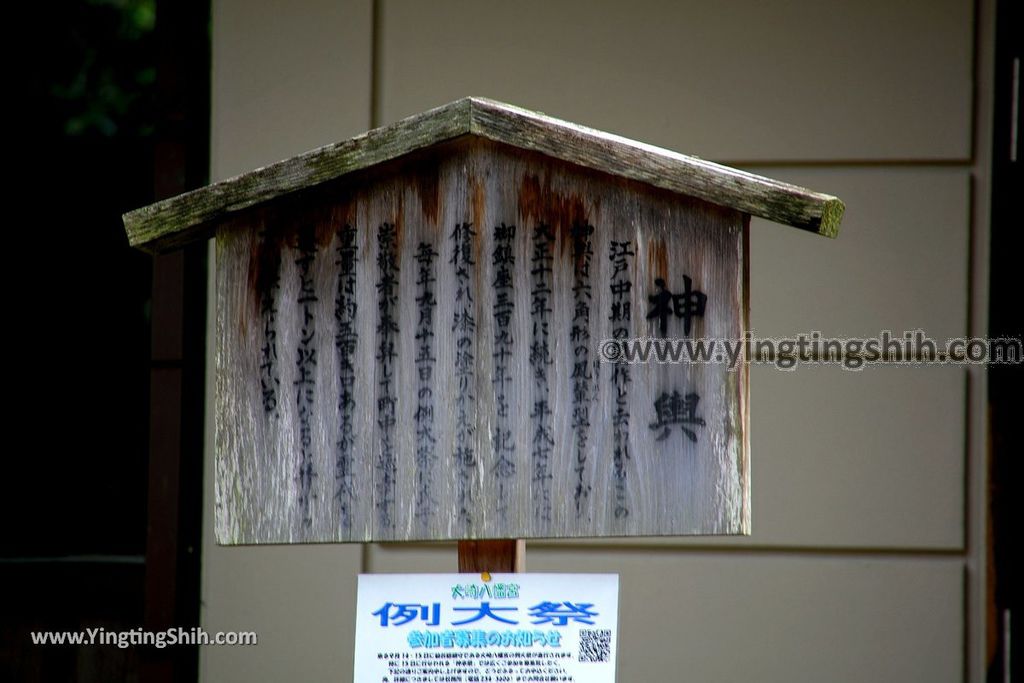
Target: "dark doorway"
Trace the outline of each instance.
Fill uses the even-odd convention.
[[[1000,0],[997,4],[993,145],[989,331],[990,338],[1023,338],[1024,319],[1020,297],[1020,255],[1024,250],[1019,201],[1024,186],[1021,103],[1021,37],[1024,33],[1020,1]],[[1021,392],[1024,385],[1024,368],[1020,364],[990,365],[988,378],[991,443],[989,466],[989,554],[987,646],[988,680],[992,683],[1003,683],[1010,680],[1010,641],[1011,613],[1019,619],[1015,577],[1013,496],[1017,491],[1016,463],[1024,449],[1020,426],[1022,410]]]
[[[154,606],[169,602],[153,582],[173,574],[173,626],[198,624],[199,518],[201,512],[202,374],[205,295],[205,255],[201,249],[171,260],[199,284],[168,289],[168,265],[127,247],[120,213],[206,182],[208,150],[209,2],[157,2],[153,0],[34,3],[18,21],[18,49],[27,58],[15,68],[27,74],[27,88],[9,102],[20,120],[9,144],[17,161],[7,209],[8,359],[13,382],[7,382],[14,407],[0,490],[4,516],[0,534],[0,679],[21,681],[196,680],[196,648],[150,648],[32,644],[32,631],[131,630],[155,625]],[[167,395],[153,379],[155,368],[180,372],[183,409],[174,438],[151,424],[150,394]],[[153,476],[170,469],[178,471],[177,503],[165,513],[173,518],[174,553],[153,553],[154,540],[166,547],[167,525],[154,524],[154,493],[167,487]],[[175,335],[170,319],[180,321],[180,358],[151,357],[152,342]],[[168,465],[168,442],[179,443],[177,461]]]

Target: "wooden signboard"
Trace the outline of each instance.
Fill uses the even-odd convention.
[[[748,376],[744,365],[613,363],[602,344],[636,338],[739,340],[748,327],[748,215],[757,215],[833,236],[843,209],[837,199],[605,134],[490,101],[469,98],[351,140],[125,215],[132,243],[159,250],[205,235],[216,234],[216,533],[221,544],[388,540],[720,534],[749,533]]]

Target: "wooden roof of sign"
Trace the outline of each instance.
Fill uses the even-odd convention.
[[[127,213],[123,217],[130,245],[155,253],[171,250],[191,241],[209,237],[217,223],[241,211],[304,190],[308,190],[345,176],[432,146],[469,135],[539,153],[580,166],[676,192],[821,235],[835,238],[845,207],[838,198],[568,122],[489,99],[468,97],[398,122],[196,190]]]

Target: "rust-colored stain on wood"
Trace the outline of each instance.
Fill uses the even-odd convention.
[[[316,253],[318,247],[317,240],[319,229],[317,223],[310,221],[304,221],[298,228],[296,232],[296,246],[299,252],[303,252]]]
[[[313,238],[313,242],[318,249],[327,247],[336,232],[337,228],[333,218],[333,212],[329,210],[319,215],[312,223],[314,231]]]
[[[402,169],[403,177],[408,179],[415,189],[419,198],[423,217],[427,221],[433,224],[437,223],[439,214],[440,196],[439,161],[436,155],[431,154],[426,156],[408,160]]]
[[[353,220],[352,198],[347,195],[343,200],[326,204],[321,201],[307,207],[287,201],[280,206],[258,208],[234,221],[236,229],[246,230],[255,229],[260,236],[253,241],[248,264],[248,286],[250,294],[250,311],[253,316],[259,317],[263,301],[278,281],[281,268],[282,250],[287,247],[298,250],[321,251],[327,247],[338,229]],[[248,319],[242,319],[243,330],[248,323]]]
[[[399,191],[396,201],[396,208],[394,224],[395,226],[395,239],[393,253],[396,257],[401,254],[404,235],[405,213],[404,195]]]
[[[478,226],[482,225],[484,219],[486,206],[486,199],[484,186],[479,177],[473,176],[470,180],[472,207],[472,220],[474,224]]]
[[[274,206],[274,223],[282,224],[281,232],[286,238],[286,242],[290,248],[309,251],[325,248],[331,241],[334,231],[331,221],[333,203],[318,198],[304,202],[297,200]]]
[[[667,248],[665,238],[660,238],[656,240],[653,240],[648,251],[648,261],[649,269],[654,278],[667,279],[668,268],[667,265]]]
[[[484,228],[484,221],[486,214],[486,190],[483,182],[479,177],[473,176],[469,181],[472,209],[471,219],[477,235],[477,239],[471,239],[471,246],[473,253],[473,261],[478,264],[481,263],[481,252],[483,240],[480,237],[480,230]]]
[[[258,239],[254,240],[249,262],[248,275],[248,284],[251,295],[250,299],[251,309],[254,316],[259,317],[261,303],[279,277],[281,261],[281,250],[286,238],[287,224],[282,221],[276,221],[263,210],[253,217],[252,224],[260,226]]]
[[[354,210],[351,201],[347,201],[337,204],[332,207],[330,214],[330,223],[328,227],[334,235],[346,225],[354,227]]]
[[[561,234],[560,240],[565,251],[571,243],[571,232],[573,225],[589,223],[589,217],[584,199],[576,193],[564,194],[554,191],[551,186],[550,175],[546,175],[543,184],[537,175],[527,173],[523,175],[518,194],[518,207],[520,216],[529,224],[546,223],[556,232]]]

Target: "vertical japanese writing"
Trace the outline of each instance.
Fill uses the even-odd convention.
[[[492,443],[495,459],[493,470],[497,483],[497,499],[498,511],[504,520],[508,507],[507,481],[517,472],[514,457],[514,444],[507,391],[511,385],[510,363],[513,353],[512,319],[514,308],[513,272],[515,261],[513,245],[517,226],[502,223],[496,226],[492,262],[494,277],[492,284],[494,295],[493,381],[495,396],[496,417]]]
[[[591,238],[594,228],[586,223],[575,223],[572,228],[573,288],[573,314],[570,332],[570,343],[573,355],[573,363],[571,375],[572,391],[572,427],[574,431],[574,465],[575,483],[573,494],[577,518],[589,509],[587,505],[591,488],[586,482],[587,451],[590,425],[590,409],[593,377],[590,360],[590,335],[591,301],[590,266],[593,253]]]
[[[426,520],[433,516],[438,506],[435,494],[434,474],[437,458],[435,449],[434,420],[433,376],[436,360],[434,349],[434,314],[436,303],[433,286],[436,281],[434,262],[438,254],[429,243],[421,242],[418,246],[416,255],[417,269],[416,283],[418,320],[415,333],[416,349],[415,363],[418,377],[417,405],[414,418],[416,426],[416,488],[414,514],[417,519]]]
[[[628,406],[628,386],[630,382],[629,364],[618,363],[613,366],[611,385],[615,403],[612,416],[613,474],[612,478],[614,498],[613,510],[615,519],[627,518],[630,514],[626,493],[626,461],[630,459],[629,442],[629,432],[630,414]],[[612,336],[616,339],[629,338],[632,314],[631,299],[632,282],[629,278],[629,259],[634,256],[631,241],[610,241],[609,259],[612,265],[610,280],[611,303],[609,319],[612,324]]]
[[[345,224],[340,231],[336,264],[338,268],[338,274],[334,313],[336,324],[335,344],[338,362],[340,430],[335,461],[335,496],[339,502],[341,528],[350,529],[352,522],[352,509],[356,494],[353,476],[354,425],[356,404],[354,387],[355,379],[355,364],[354,359],[358,338],[356,328],[357,301],[356,294],[356,232],[351,225]]]
[[[654,400],[654,404],[657,420],[649,425],[650,429],[661,432],[655,440],[662,441],[670,437],[672,425],[679,425],[681,431],[690,441],[695,443],[697,439],[696,427],[706,427],[706,421],[696,413],[700,397],[695,391],[682,395],[675,389],[671,394],[663,392]],[[686,427],[690,425],[693,429]]]
[[[460,521],[467,526],[471,524],[472,496],[472,475],[477,462],[473,443],[475,426],[469,410],[475,405],[474,385],[474,341],[476,325],[474,314],[470,270],[475,263],[473,259],[473,238],[476,234],[470,222],[457,223],[451,235],[453,242],[453,252],[450,262],[454,267],[456,295],[452,328],[455,350],[454,372],[456,381],[454,462],[457,476],[457,499]]]
[[[394,523],[395,490],[397,470],[395,446],[396,405],[397,401],[395,376],[396,340],[398,336],[397,311],[398,290],[397,233],[395,224],[385,222],[380,225],[377,236],[378,249],[377,260],[378,273],[377,292],[378,313],[376,362],[377,366],[377,422],[380,438],[380,452],[375,467],[375,504],[380,527],[390,529]]]
[[[550,348],[550,333],[549,324],[552,311],[552,263],[553,235],[549,225],[541,223],[534,228],[531,261],[531,308],[532,330],[529,359],[532,377],[533,405],[530,416],[532,423],[532,444],[531,457],[532,467],[531,490],[535,520],[546,522],[551,520],[552,503],[550,485],[552,474],[550,468],[550,457],[554,445],[551,407],[549,401],[549,370],[553,363]]]
[[[316,315],[314,309],[317,299],[312,267],[315,260],[316,250],[311,236],[300,235],[299,256],[296,261],[299,283],[297,302],[301,318],[301,326],[296,356],[297,376],[295,382],[300,445],[298,475],[299,490],[298,499],[304,525],[311,526],[310,506],[313,480],[317,476],[313,464],[313,441],[312,426],[314,413],[316,373],[317,360],[315,343],[316,329]]]
[[[260,232],[259,239],[262,243],[259,275],[262,280],[260,290],[260,315],[262,326],[262,340],[259,371],[262,404],[265,414],[277,417],[279,413],[279,401],[280,381],[278,365],[277,335],[276,331],[277,311],[276,299],[280,288],[280,251],[267,243],[268,238],[265,232]]]
[[[674,294],[666,288],[664,279],[656,277],[655,284],[658,289],[657,294],[647,296],[653,307],[647,315],[647,319],[657,318],[659,322],[659,331],[662,338],[666,335],[668,318],[672,315],[683,319],[684,325],[684,334],[688,336],[691,330],[692,318],[704,316],[706,306],[707,296],[704,292],[692,289],[692,279],[683,274],[684,290],[681,294]]]

